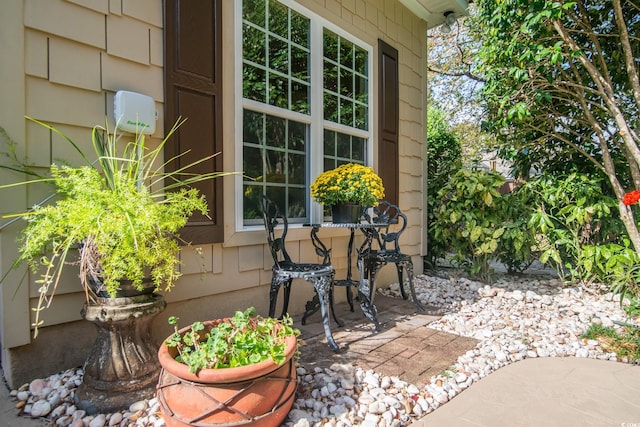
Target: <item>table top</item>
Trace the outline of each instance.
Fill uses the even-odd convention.
[[[360,223],[340,223],[326,222],[324,223],[306,223],[302,225],[306,227],[329,228],[369,228],[384,227],[389,224],[383,223],[370,223],[366,222]]]

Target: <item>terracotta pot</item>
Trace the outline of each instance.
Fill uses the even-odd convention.
[[[158,382],[157,393],[165,423],[168,427],[187,426],[222,426],[226,425],[245,426],[275,427],[280,425],[289,412],[294,401],[297,384],[297,375],[293,357],[297,349],[297,340],[295,336],[286,337],[286,361],[280,366],[269,360],[251,365],[232,368],[210,369],[201,369],[195,374],[190,372],[188,366],[176,361],[177,350],[162,344],[158,353],[159,362],[163,368]],[[205,327],[214,325],[226,319],[204,322]],[[183,333],[191,327],[186,327],[178,332]]]

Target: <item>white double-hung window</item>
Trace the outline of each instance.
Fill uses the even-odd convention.
[[[309,186],[313,178],[323,171],[348,162],[367,164],[371,162],[371,48],[348,33],[290,0],[238,0],[237,10],[241,55],[235,62],[240,73],[236,87],[241,94],[238,110],[240,147],[238,151],[239,165],[243,171],[241,208],[243,225],[251,225],[260,223],[259,199],[264,193],[276,202],[292,222],[321,221],[322,210],[312,208]]]

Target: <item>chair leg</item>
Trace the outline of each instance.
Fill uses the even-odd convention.
[[[384,264],[380,264],[379,262],[375,261],[370,264],[368,275],[369,275],[369,299],[372,304],[374,300],[376,288],[375,281],[377,274]]]
[[[402,265],[406,269],[409,282],[409,285],[412,298],[418,312],[422,313],[426,312],[425,308],[421,305],[419,301],[415,292],[414,282],[413,263],[411,259],[409,259],[398,264],[400,269]],[[400,281],[400,286],[402,290],[403,297],[405,296],[404,287],[404,283]]]
[[[371,299],[371,282],[370,278],[371,272],[375,270],[371,270],[371,264],[367,263],[369,262],[359,258],[358,263],[358,268],[362,274],[358,288],[358,297],[362,311],[365,317],[374,323],[376,333],[380,331],[379,323],[376,316],[377,310]],[[375,274],[371,277],[375,279]],[[375,269],[375,263],[373,268]]]
[[[404,289],[403,272],[405,264],[405,263],[401,261],[397,262],[396,261],[396,266],[401,294],[402,298],[405,300],[409,299]]]
[[[285,297],[283,315],[288,307],[288,302],[290,291],[291,279],[281,277],[276,274],[274,274],[271,281],[270,292],[269,317],[274,317],[276,308],[278,295],[280,287],[284,284],[285,286]]]
[[[350,307],[350,311],[354,313],[353,296],[350,284],[345,287],[346,291],[346,293],[347,301]]]
[[[330,298],[332,290],[331,289],[333,285],[333,276],[319,276],[317,277],[309,277],[307,280],[312,282],[313,285],[319,300],[322,319],[325,333],[329,347],[334,351],[339,351],[339,346],[335,341],[331,333],[329,315]]]
[[[344,322],[340,320],[337,316],[335,311],[334,300],[334,295],[335,287],[331,286],[329,294],[329,301],[331,312],[332,315],[335,321],[340,327],[344,327]]]
[[[280,318],[281,318],[285,317],[283,316],[288,313],[288,305],[289,305],[291,289],[292,279],[290,279],[284,283],[284,294],[283,307],[282,312]]]

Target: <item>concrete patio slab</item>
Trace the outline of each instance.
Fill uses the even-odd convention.
[[[538,358],[528,359],[503,367],[464,391],[440,408],[411,425],[417,427],[540,427],[564,427],[571,426],[590,427],[640,427],[640,366],[593,359],[567,357],[563,358]]]

